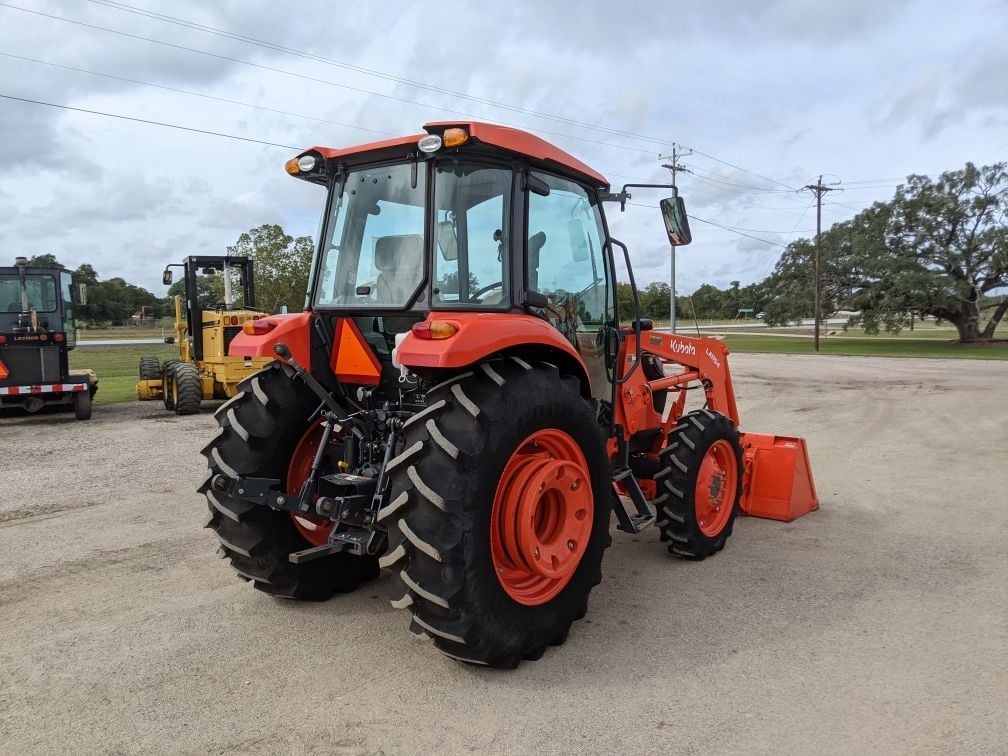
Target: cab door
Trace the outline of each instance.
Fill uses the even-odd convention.
[[[609,380],[605,357],[606,324],[614,319],[614,283],[603,253],[601,213],[586,189],[575,182],[542,172],[532,171],[530,184],[536,188],[527,192],[526,288],[545,296],[547,305],[530,309],[536,314],[551,323],[576,349],[587,366],[592,394],[601,407],[612,402],[612,386]]]

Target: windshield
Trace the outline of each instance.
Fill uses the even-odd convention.
[[[410,163],[348,172],[338,197],[334,199],[321,249],[322,257],[315,296],[315,305],[320,307],[399,308],[407,306],[416,294],[424,277],[425,220],[426,176],[425,166]]]
[[[32,308],[41,313],[55,312],[58,305],[56,283],[54,277],[49,275],[29,274],[26,277],[27,303],[29,312]],[[19,274],[15,272],[0,274],[0,311],[4,312],[13,313],[22,311],[22,300]]]

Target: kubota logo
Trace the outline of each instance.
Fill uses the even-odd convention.
[[[704,349],[707,356],[716,367],[720,368],[721,364],[719,360],[716,355],[712,353],[709,349]]]
[[[678,354],[694,356],[696,353],[696,349],[694,345],[687,342],[672,340],[670,347],[672,352]]]

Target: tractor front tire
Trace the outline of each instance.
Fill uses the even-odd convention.
[[[498,668],[514,668],[524,659],[538,659],[549,645],[562,645],[573,622],[585,616],[590,590],[601,581],[601,562],[610,538],[611,487],[604,441],[592,407],[581,395],[579,381],[546,364],[534,364],[512,357],[480,364],[431,388],[426,395],[427,407],[405,422],[403,450],[386,467],[391,479],[390,500],[377,517],[389,530],[389,548],[379,563],[393,572],[398,587],[392,605],[410,611],[412,633],[429,636],[443,653],[466,662]]]
[[[319,401],[293,381],[279,361],[239,382],[239,393],[219,407],[215,413],[221,432],[202,452],[208,459],[209,471],[206,482],[199,489],[207,498],[210,516],[207,526],[215,531],[220,543],[219,555],[228,559],[239,576],[254,583],[255,589],[283,598],[319,601],[329,599],[333,594],[352,591],[362,582],[379,576],[377,558],[338,553],[299,564],[290,563],[289,555],[312,545],[300,534],[290,513],[279,511],[241,499],[228,497],[209,486],[213,476],[222,473],[227,477],[248,476],[280,479],[286,491],[289,463]]]
[[[743,463],[738,431],[725,415],[705,409],[683,415],[669,434],[668,445],[659,454],[665,465],[654,478],[658,484],[657,521],[661,541],[668,543],[668,550],[675,556],[691,560],[701,560],[723,549],[737,517],[742,490]]]
[[[172,396],[172,404],[176,415],[186,415],[198,413],[202,399],[202,383],[199,370],[194,363],[179,362],[173,366],[171,386]]]
[[[156,380],[161,378],[162,372],[159,360],[156,356],[142,356],[139,361],[139,375],[141,380]]]

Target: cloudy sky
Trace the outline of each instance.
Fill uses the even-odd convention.
[[[580,2],[514,0],[505,4],[318,2],[140,0],[0,0],[0,162],[0,257],[51,252],[70,268],[89,261],[103,278],[122,276],[161,295],[160,270],[188,253],[221,254],[245,229],[277,222],[293,235],[315,235],[323,191],[287,177],[282,164],[298,148],[314,145],[345,146],[418,131],[425,121],[473,118],[533,130],[603,172],[613,184],[669,179],[660,159],[677,145],[693,150],[678,181],[693,219],[694,244],[678,251],[678,290],[763,279],[788,241],[814,233],[815,211],[810,193],[796,190],[819,177],[845,191],[827,194],[823,226],[848,218],[877,199],[888,199],[904,176],[1008,160],[1008,2],[996,0],[878,2],[866,0],[749,0]],[[614,235],[629,243],[639,283],[667,279],[669,251],[656,205],[662,193],[641,191],[625,213],[608,212]],[[82,112],[94,111],[240,137],[245,141]]]

